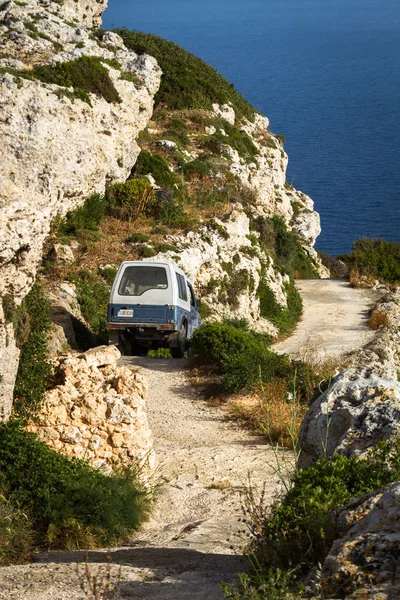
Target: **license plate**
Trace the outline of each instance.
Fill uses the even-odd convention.
[[[134,313],[133,309],[120,309],[118,312],[118,317],[133,317],[133,313]]]

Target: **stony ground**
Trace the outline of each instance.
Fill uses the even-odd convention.
[[[117,598],[152,600],[216,600],[224,598],[219,583],[232,581],[246,565],[240,551],[246,539],[241,521],[241,497],[250,477],[258,498],[265,482],[267,503],[276,498],[281,488],[281,483],[274,470],[276,460],[272,449],[261,440],[227,422],[221,409],[210,407],[188,383],[185,360],[125,358],[126,363],[142,370],[149,378],[148,416],[153,433],[158,462],[156,477],[158,492],[156,508],[151,520],[143,530],[124,547],[111,550],[111,575],[120,582]],[[373,299],[370,293],[351,289],[346,282],[322,280],[298,283],[305,305],[304,318],[292,336],[276,346],[281,351],[299,355],[315,350],[325,357],[353,350],[368,342],[372,335],[366,324],[368,310]],[[104,577],[107,567],[107,551],[91,551],[85,564],[85,553],[62,552],[39,553],[30,565],[8,567],[0,570],[0,600],[81,600],[96,597],[82,590],[90,576]],[[290,468],[291,454],[280,454],[279,461]]]

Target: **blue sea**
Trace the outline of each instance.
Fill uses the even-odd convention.
[[[104,28],[125,27],[153,33],[171,40],[197,55],[216,68],[250,101],[270,119],[272,131],[286,136],[285,148],[289,155],[288,182],[312,197],[322,220],[322,233],[316,247],[333,255],[350,251],[353,242],[363,236],[383,238],[400,242],[400,0],[111,0],[103,21]]]

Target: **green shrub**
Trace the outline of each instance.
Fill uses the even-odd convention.
[[[34,522],[37,543],[52,547],[63,547],[69,549],[99,545],[115,544],[121,538],[136,529],[146,516],[149,506],[149,498],[139,483],[134,469],[127,469],[108,476],[97,470],[92,469],[84,461],[68,458],[51,450],[47,445],[37,440],[34,434],[22,430],[17,422],[0,425],[0,473],[5,484],[24,510],[28,511]]]
[[[175,44],[160,37],[149,34],[121,29],[116,31],[123,37],[126,46],[139,54],[149,54],[156,58],[163,72],[160,88],[156,96],[156,106],[165,106],[171,110],[194,109],[212,110],[212,103],[223,104],[227,103],[232,105],[236,113],[236,117],[240,119],[244,116],[253,121],[255,109],[214,69],[198,58]]]
[[[141,176],[140,178],[130,179],[125,182],[112,184],[107,187],[106,192],[107,212],[113,216],[122,220],[134,220],[138,217],[149,213],[155,200],[155,193],[147,178]]]
[[[272,290],[261,278],[257,292],[260,303],[260,315],[265,318],[275,325],[281,333],[286,333],[292,329],[298,321],[302,313],[303,309],[301,296],[295,287],[293,281],[286,285],[285,289],[287,300],[287,308],[278,303]]]
[[[177,180],[173,173],[172,173],[166,160],[162,156],[145,151],[142,150],[133,169],[133,173],[137,176],[142,175],[152,174],[155,180],[157,185],[165,187],[172,187]]]
[[[261,248],[266,252],[270,252],[274,255],[276,264],[282,271],[291,275],[297,278],[314,278],[318,277],[318,273],[312,261],[305,252],[301,245],[298,235],[295,231],[289,231],[283,219],[276,214],[272,219],[261,217],[251,219],[251,227],[260,234],[259,241]]]
[[[94,194],[87,199],[83,205],[72,211],[69,211],[60,225],[57,233],[60,235],[75,235],[80,230],[84,230],[97,231],[100,223],[106,212],[107,204],[104,196],[99,194]]]
[[[148,355],[149,358],[157,358],[168,359],[172,358],[171,352],[169,348],[159,348],[156,350],[149,350]]]
[[[353,499],[378,489],[391,482],[400,480],[400,444],[398,440],[392,447],[385,443],[381,443],[365,458],[354,457],[348,458],[337,454],[331,459],[319,459],[312,468],[297,471],[294,477],[293,486],[280,503],[275,504],[264,522],[261,542],[257,532],[253,531],[258,540],[254,545],[258,559],[265,568],[276,567],[286,569],[295,568],[299,571],[303,572],[323,561],[337,535],[334,518],[336,509]]]
[[[47,333],[51,328],[50,305],[44,297],[40,285],[36,283],[24,300],[21,307],[21,313],[27,316],[25,323],[28,328],[21,349],[19,364],[14,391],[14,411],[25,419],[33,418],[39,410],[45,393],[49,387],[48,379],[51,373],[51,366],[48,359]]]
[[[290,362],[287,357],[278,355],[271,351],[262,339],[238,328],[230,325],[214,323],[205,323],[193,334],[192,345],[193,351],[204,363],[213,365],[223,376],[223,386],[228,391],[238,391],[243,388],[277,377],[286,377],[290,370]]]
[[[210,176],[210,169],[207,163],[203,162],[198,159],[196,159],[182,165],[182,171],[186,179],[190,179],[193,175],[197,175],[201,177]]]
[[[77,286],[77,298],[80,305],[83,317],[90,326],[92,332],[95,336],[97,343],[107,343],[107,332],[106,328],[107,312],[111,285],[106,283],[99,275],[95,275],[86,270],[80,270],[69,276],[69,280]],[[85,345],[92,342],[90,338]]]
[[[203,320],[210,318],[213,313],[213,311],[211,307],[207,304],[205,302],[201,302],[200,306],[198,307],[198,311],[200,315]]]
[[[338,259],[343,261],[351,267],[355,267],[359,270],[361,275],[368,275],[390,283],[396,283],[400,282],[400,244],[395,242],[390,242],[380,239],[374,239],[362,238],[353,244],[353,250],[351,254],[344,254],[339,256]]]
[[[331,278],[336,278],[347,277],[349,274],[349,265],[340,260],[332,257],[325,253],[321,251],[317,251],[319,257],[323,265],[329,269]]]
[[[127,243],[144,243],[149,241],[151,237],[147,234],[142,233],[138,232],[135,232],[130,235],[126,240]]]
[[[223,128],[225,135],[219,129],[213,135],[207,136],[203,139],[202,146],[204,149],[208,150],[214,154],[221,154],[221,149],[223,145],[228,145],[237,151],[240,156],[249,162],[253,161],[258,153],[257,149],[249,135],[237,127],[232,125],[224,121]]]
[[[82,96],[81,99],[87,101],[90,105],[90,100],[87,94],[91,93],[103,98],[110,103],[120,103],[121,99],[110,77],[108,69],[102,65],[103,60],[96,57],[83,56],[75,60],[61,63],[53,63],[49,65],[36,66],[34,69],[28,72],[29,78],[65,87],[73,87],[76,92],[80,92]],[[21,72],[21,76],[25,76],[25,72]]]
[[[33,525],[28,515],[20,507],[17,501],[7,497],[7,493],[0,492],[0,565],[3,566],[25,562],[28,558],[33,548]]]

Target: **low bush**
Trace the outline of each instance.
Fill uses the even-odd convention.
[[[349,265],[338,259],[332,257],[326,253],[322,251],[317,251],[318,255],[321,260],[323,265],[329,269],[331,278],[338,278],[347,277],[349,274]]]
[[[172,173],[166,160],[158,154],[153,154],[149,152],[142,150],[138,158],[132,171],[132,174],[136,176],[144,176],[151,174],[154,178],[157,185],[164,187],[172,187],[177,180],[176,176]]]
[[[206,364],[212,364],[223,376],[223,387],[228,391],[236,391],[276,377],[286,377],[290,369],[290,361],[284,356],[279,356],[270,350],[264,341],[251,333],[230,325],[215,323],[205,323],[194,333],[192,341],[193,352]]]
[[[400,442],[396,441],[393,445],[381,443],[365,458],[354,457],[348,458],[337,454],[331,459],[319,459],[312,468],[296,471],[291,488],[281,502],[274,505],[263,522],[261,540],[258,528],[251,530],[257,540],[253,546],[258,562],[265,568],[296,569],[298,573],[304,573],[321,562],[327,554],[337,534],[335,527],[335,510],[353,499],[374,491],[391,482],[398,481],[400,474]]]
[[[245,116],[250,120],[254,120],[255,109],[235,90],[234,86],[225,79],[213,68],[200,59],[173,43],[155,35],[124,29],[117,30],[122,37],[126,46],[139,54],[149,54],[155,57],[163,72],[160,88],[155,98],[157,106],[164,106],[171,110],[194,109],[212,110],[212,103],[225,104],[232,104],[238,120]]]
[[[44,296],[40,286],[37,282],[25,298],[19,310],[19,314],[27,316],[23,320],[25,329],[14,391],[14,412],[25,419],[34,418],[40,408],[45,393],[49,388],[49,377],[51,373],[51,366],[48,360],[48,354],[47,334],[51,327],[50,306]]]
[[[361,276],[365,275],[372,280],[377,279],[390,283],[396,283],[400,282],[400,244],[395,242],[390,242],[380,239],[374,239],[362,238],[353,244],[353,250],[351,254],[342,254],[338,258],[347,264],[351,269],[354,268],[358,270]]]
[[[389,327],[390,323],[389,317],[387,313],[381,310],[377,310],[372,311],[369,317],[368,321],[368,325],[370,329],[375,330],[379,329],[381,327]]]
[[[315,266],[302,247],[298,235],[295,231],[289,231],[283,219],[276,215],[271,219],[263,217],[251,218],[251,227],[260,234],[259,239],[260,246],[266,252],[271,252],[277,267],[286,273],[297,278],[315,278],[319,276]]]
[[[88,346],[93,345],[93,333],[95,342],[99,344],[106,343],[107,339],[106,320],[107,322],[107,308],[109,299],[111,284],[106,282],[100,275],[96,275],[87,270],[82,269],[69,275],[69,280],[76,285],[77,298],[84,318],[91,328],[91,332],[87,332],[88,336],[88,340],[80,339],[80,347],[83,349]],[[84,331],[78,331],[82,335]]]
[[[119,540],[137,528],[147,515],[149,507],[149,497],[139,482],[135,470],[131,468],[108,475],[91,468],[83,461],[69,458],[55,452],[45,444],[37,440],[35,434],[24,431],[16,421],[0,425],[0,468],[1,480],[20,505],[22,509],[28,513],[35,527],[36,544],[47,547],[73,549],[115,544]]]
[[[265,282],[262,276],[257,292],[260,302],[260,312],[261,316],[267,319],[278,328],[281,333],[287,333],[295,326],[302,314],[303,308],[301,297],[292,280],[285,286],[285,290],[287,299],[287,308],[278,303],[272,290]]]
[[[137,219],[140,215],[144,215],[151,211],[151,207],[155,201],[156,195],[147,178],[142,177],[131,179],[125,182],[112,184],[107,187],[106,194],[107,212],[113,216],[122,220],[131,221]]]
[[[97,231],[100,223],[106,212],[107,204],[104,196],[100,194],[94,194],[87,199],[83,205],[72,211],[69,211],[58,227],[57,234],[60,235],[76,235],[79,230],[84,230]]]
[[[37,66],[28,73],[30,78],[65,87],[73,87],[76,93],[80,94],[82,99],[90,104],[90,100],[87,94],[91,93],[103,98],[110,103],[121,102],[121,99],[110,77],[108,69],[102,63],[102,59],[95,57],[83,56],[75,60],[47,65]]]
[[[8,494],[3,489],[0,493],[0,565],[3,566],[25,562],[32,551],[34,538],[33,533],[33,525],[30,518],[26,512],[20,507],[18,502],[10,497],[7,498]]]

